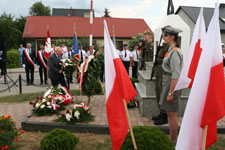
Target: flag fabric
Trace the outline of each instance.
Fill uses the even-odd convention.
[[[201,55],[203,42],[205,41],[206,35],[206,29],[203,14],[203,8],[201,8],[199,16],[197,20],[195,28],[193,34],[192,41],[190,46],[189,51],[186,62],[183,68],[182,69],[180,77],[176,86],[175,91],[178,90],[186,88],[191,88],[193,83],[197,68],[199,61]]]
[[[199,62],[194,82],[190,94],[188,102],[186,109],[181,126],[180,132],[178,138],[176,150],[199,150],[202,148],[203,130],[206,125],[208,125],[206,147],[207,148],[216,141],[217,135],[217,121],[225,116],[225,83],[222,56],[221,39],[219,21],[219,4],[217,4],[215,9],[214,14],[209,25],[206,38],[206,42],[203,43],[203,50]]]
[[[108,121],[110,132],[112,145],[112,149],[115,150],[119,150],[123,143],[127,135],[129,128],[125,110],[123,102],[123,99],[125,99],[127,103],[136,96],[136,92],[133,86],[125,68],[122,62],[110,37],[107,24],[105,20],[104,22],[104,47],[105,69],[105,78],[106,100],[106,104]]]
[[[71,55],[74,60],[79,63],[80,62],[79,53],[78,41],[77,38],[76,33],[74,33],[74,37],[72,45],[73,45],[73,49],[72,50]]]
[[[51,42],[50,33],[48,29],[47,34],[47,35],[45,43],[45,45],[44,56],[47,60],[53,51],[52,47],[51,46]]]

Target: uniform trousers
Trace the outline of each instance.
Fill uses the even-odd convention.
[[[132,66],[132,78],[137,78],[138,64],[138,62],[134,61],[134,66]]]
[[[130,61],[123,61],[123,65],[124,63],[125,68],[127,71],[127,72],[129,76],[129,71]]]

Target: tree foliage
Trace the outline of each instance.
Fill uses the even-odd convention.
[[[104,16],[102,17],[111,17],[110,12],[108,8],[105,8],[104,12]]]
[[[6,43],[7,49],[15,48],[19,48],[18,47],[21,42],[23,42],[22,37],[23,30],[25,23],[26,18],[21,16],[21,17],[17,19],[16,20],[12,14],[8,14],[4,13],[0,16],[0,35],[6,38]]]
[[[29,12],[29,14],[32,16],[50,16],[51,10],[49,6],[46,6],[40,1],[35,3],[30,7]]]

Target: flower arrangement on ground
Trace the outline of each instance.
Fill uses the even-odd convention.
[[[71,61],[70,59],[61,59],[63,70],[66,75],[67,76],[68,76],[72,75],[76,68],[76,64],[75,61]]]
[[[94,120],[94,116],[92,116],[89,110],[90,110],[90,107],[86,106],[86,104],[85,103],[81,103],[79,104],[75,104],[73,107],[66,111],[66,114],[61,114],[61,116],[59,116],[59,118],[55,121],[58,122],[63,122],[69,124],[73,124],[83,122],[90,122]]]
[[[127,105],[128,108],[134,108],[139,106],[137,101],[134,99],[130,100],[130,101]]]
[[[51,87],[50,87],[47,92],[46,91],[43,97],[37,97],[37,100],[34,102],[30,102],[31,105],[33,105],[33,112],[38,116],[44,116],[48,115],[57,114],[62,110],[65,110],[65,105],[69,104],[72,102],[73,98],[69,92],[66,87],[55,88]]]
[[[0,119],[0,148],[1,150],[5,150],[9,148],[9,146],[14,142],[12,141],[18,142],[18,137],[20,133],[24,133],[24,130],[20,130],[20,131],[16,128],[16,124],[15,123],[11,118],[11,116],[1,116]]]

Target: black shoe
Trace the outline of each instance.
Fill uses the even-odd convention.
[[[32,85],[34,85],[34,83],[29,84]]]
[[[168,123],[168,119],[166,118],[161,118],[157,120],[154,122],[154,125],[160,125],[167,124]]]
[[[25,84],[28,86],[31,84],[29,83]]]
[[[161,115],[161,113],[157,116],[152,117],[152,120],[155,121],[159,119],[160,119]]]
[[[40,85],[43,85],[43,83],[40,83]]]

